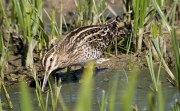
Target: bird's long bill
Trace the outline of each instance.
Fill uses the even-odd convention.
[[[44,92],[44,89],[47,83],[50,73],[46,71],[45,74],[42,86],[42,90],[41,88],[42,92]]]

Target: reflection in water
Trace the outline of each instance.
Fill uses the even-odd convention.
[[[94,79],[95,82],[94,87],[92,90],[94,91],[93,106],[93,110],[96,111],[100,109],[98,101],[99,102],[101,102],[102,93],[103,89],[106,93],[106,94],[110,94],[111,86],[113,84],[115,77],[119,77],[117,78],[119,79],[117,88],[116,97],[115,107],[116,111],[119,111],[121,108],[120,96],[122,96],[127,84],[127,78],[125,74],[125,71],[119,71],[113,72],[115,71],[104,70],[95,76]],[[149,107],[148,98],[148,94],[153,92],[149,87],[150,84],[152,87],[152,82],[150,77],[149,70],[143,70],[138,77],[138,84],[136,89],[136,93],[134,99],[134,105],[137,105],[139,110],[144,110],[148,111],[149,110],[148,105]],[[63,83],[61,90],[61,94],[62,96],[64,101],[69,109],[73,109],[75,104],[78,99],[78,95],[79,87],[81,83],[77,82],[73,82],[69,83]],[[164,77],[168,74],[161,74],[162,81],[163,91],[166,96],[166,110],[170,110],[171,105],[174,104],[175,99],[177,98],[179,99],[178,89],[174,87],[172,87],[172,85],[166,81],[166,77]],[[18,91],[20,90],[19,89],[16,85],[16,87],[10,88],[8,90],[9,93],[11,98],[14,105],[14,109],[12,110],[19,110],[20,106],[19,95],[22,93]],[[33,103],[34,107],[38,109],[38,105],[37,103],[35,90],[34,88],[30,88],[32,99],[33,97]],[[2,97],[2,101],[6,101],[3,95]],[[61,107],[59,104],[59,109],[61,109]],[[109,101],[110,100],[106,101],[109,102]],[[48,104],[51,105],[51,103]]]

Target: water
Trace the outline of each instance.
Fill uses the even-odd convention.
[[[106,93],[106,94],[110,94],[111,89],[114,82],[115,77],[118,77],[119,81],[118,82],[116,95],[115,110],[116,111],[117,111],[121,110],[123,101],[120,98],[125,90],[127,83],[128,85],[127,79],[128,75],[127,71],[119,71],[105,70],[101,72],[94,77],[95,81],[93,82],[95,82],[93,90],[94,95],[93,98],[93,109],[94,111],[98,111],[100,109],[99,104],[100,100],[101,102],[102,93],[103,89]],[[138,83],[136,87],[136,91],[133,104],[137,106],[140,111],[149,111],[149,105],[148,94],[153,93],[153,91],[148,87],[153,85],[152,84],[151,77],[150,78],[149,70],[142,70],[139,75],[137,79]],[[63,83],[62,86],[61,90],[61,94],[65,103],[70,110],[73,109],[78,99],[78,94],[79,88],[81,83],[77,82],[71,82],[69,83]],[[169,111],[171,107],[172,103],[173,105],[176,98],[180,100],[177,87],[174,87],[165,79],[169,76],[165,73],[162,73],[160,79],[161,77],[162,84],[163,94],[165,94],[166,100],[166,110]],[[21,93],[19,90],[19,86],[8,87],[8,93],[9,93],[14,106],[14,107],[13,111],[16,111],[20,109],[20,104],[19,95],[20,97]],[[38,110],[38,106],[36,98],[35,88],[30,88],[33,106],[34,106],[35,110]],[[2,101],[6,103],[6,101],[3,94],[2,97]],[[6,106],[2,108],[8,110],[9,110],[7,106]],[[61,109],[61,106],[59,104],[58,109]],[[51,108],[51,103],[49,103],[49,108]],[[109,98],[108,101],[106,102],[109,102]]]

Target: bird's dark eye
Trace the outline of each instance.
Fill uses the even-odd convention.
[[[50,61],[53,61],[52,57],[51,59],[50,57]]]

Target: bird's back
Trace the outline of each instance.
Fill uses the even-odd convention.
[[[57,47],[57,51],[67,57],[66,57],[68,61],[71,61],[70,65],[77,64],[82,64],[87,62],[87,61],[99,58],[102,54],[108,47],[111,43],[118,32],[119,23],[123,21],[120,21],[120,18],[116,17],[116,18],[111,21],[111,22],[101,25],[97,25],[81,27],[74,30],[64,37]]]

